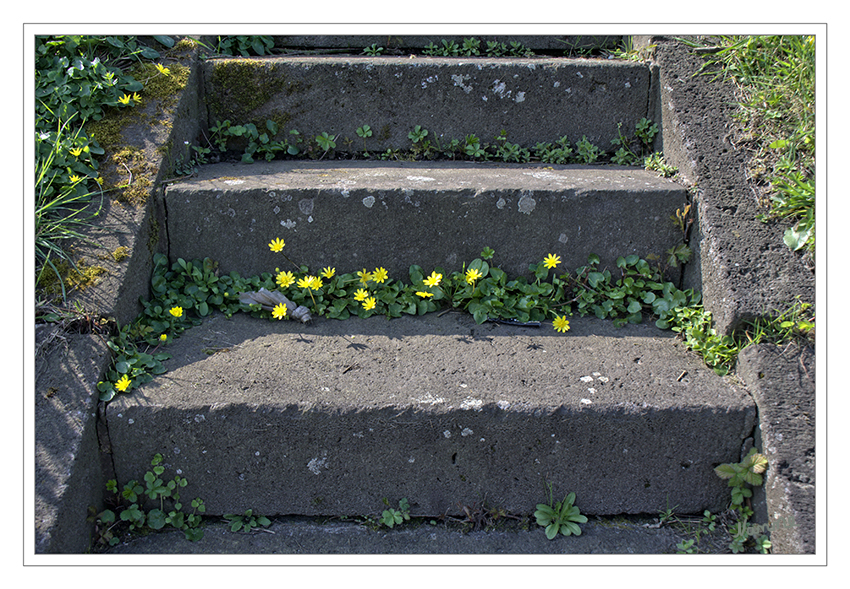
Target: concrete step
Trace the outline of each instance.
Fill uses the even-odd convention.
[[[461,505],[486,502],[512,513],[530,513],[546,497],[545,484],[552,484],[556,494],[576,493],[576,503],[585,514],[652,514],[675,505],[678,513],[718,512],[728,503],[728,487],[712,470],[719,463],[739,460],[742,444],[756,425],[756,410],[750,395],[731,381],[718,376],[672,337],[649,323],[616,329],[611,322],[574,316],[570,333],[558,335],[549,324],[537,329],[486,323],[478,326],[467,313],[429,314],[420,317],[318,320],[307,326],[291,321],[271,322],[244,315],[210,317],[169,344],[168,372],[130,394],[117,396],[105,410],[115,476],[122,483],[141,478],[154,454],[162,452],[167,467],[190,481],[182,496],[203,497],[209,515],[240,513],[249,508],[264,515],[358,515],[380,513],[384,496],[394,503],[408,497],[414,517],[458,513]]]
[[[428,142],[444,145],[472,134],[489,144],[505,130],[509,142],[528,147],[566,137],[573,145],[584,137],[604,150],[611,149],[611,140],[618,137],[618,123],[622,123],[624,133],[632,134],[638,121],[654,112],[650,98],[651,74],[647,64],[615,60],[551,58],[317,57],[211,59],[204,64],[204,90],[210,128],[218,121],[230,120],[234,125],[252,122],[265,131],[266,120],[276,121],[284,136],[293,128],[310,140],[323,132],[336,137],[336,152],[379,151],[410,148],[411,140],[407,135],[418,125],[429,130]],[[355,133],[361,125],[370,125],[374,135],[364,140]]]
[[[486,528],[475,528],[471,522],[466,524],[423,521],[407,522],[393,529],[373,529],[363,524],[318,518],[290,517],[274,519],[269,527],[249,533],[233,533],[227,524],[212,519],[204,524],[204,537],[192,543],[179,531],[150,534],[125,541],[109,550],[110,554],[158,555],[187,554],[231,555],[308,554],[340,555],[351,554],[398,555],[487,554],[498,555],[499,564],[506,564],[505,557],[511,555],[548,554],[676,554],[679,543],[695,538],[683,528],[658,525],[658,518],[639,517],[591,518],[582,527],[581,536],[558,537],[549,542],[542,528],[536,525],[533,518],[519,521],[505,518]],[[703,530],[693,548],[700,553],[728,553],[729,535],[718,526],[713,532]]]
[[[610,166],[501,165],[493,163],[451,162],[276,161],[250,164],[218,164],[200,167],[197,177],[168,187],[165,194],[169,258],[200,259],[208,257],[219,262],[221,272],[236,271],[245,277],[271,271],[281,264],[280,254],[269,252],[268,241],[279,236],[287,243],[286,253],[296,262],[316,270],[329,265],[341,272],[384,266],[394,279],[406,278],[411,264],[456,270],[477,257],[484,246],[495,249],[500,267],[511,275],[527,275],[529,264],[537,264],[548,252],[562,256],[562,268],[571,271],[586,264],[590,252],[599,255],[602,266],[613,268],[617,257],[635,254],[643,258],[659,255],[682,239],[670,217],[687,201],[686,189],[677,183],[637,168]]]

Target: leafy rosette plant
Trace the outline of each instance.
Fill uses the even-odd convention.
[[[563,500],[552,504],[551,489],[550,485],[550,504],[538,504],[534,514],[538,525],[545,527],[546,536],[550,540],[554,539],[559,533],[565,536],[580,535],[581,530],[578,524],[587,522],[586,516],[580,514],[579,508],[574,505],[575,493],[571,492]]]

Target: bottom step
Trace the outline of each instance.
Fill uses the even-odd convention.
[[[680,543],[695,539],[692,528],[659,525],[659,518],[618,518],[612,519],[592,519],[581,525],[582,535],[569,537],[557,536],[550,542],[541,527],[530,518],[515,520],[505,518],[486,529],[475,530],[471,524],[414,521],[406,522],[390,530],[386,528],[373,529],[359,523],[331,521],[317,521],[307,518],[281,518],[266,528],[249,533],[233,533],[226,522],[204,523],[204,537],[194,542],[187,541],[182,532],[176,531],[150,534],[127,541],[110,549],[109,554],[205,554],[218,555],[321,554],[334,555],[357,554],[407,554],[411,555],[470,554],[498,554],[502,566],[504,555],[558,554],[676,554]],[[712,533],[703,528],[691,547],[694,553],[728,553],[731,537],[719,525]]]
[[[610,321],[575,317],[567,334],[559,334],[548,324],[536,329],[489,323],[477,325],[468,314],[454,313],[388,320],[382,317],[341,321],[320,319],[307,326],[292,321],[270,322],[239,314],[229,319],[217,314],[187,331],[169,346],[168,372],[129,394],[114,398],[105,411],[118,485],[143,477],[154,454],[162,453],[166,467],[189,480],[182,497],[202,497],[210,516],[252,510],[265,515],[360,515],[380,513],[385,496],[393,505],[406,496],[413,516],[458,513],[461,505],[485,502],[513,513],[527,513],[547,498],[546,484],[561,496],[573,491],[582,514],[652,514],[674,505],[681,514],[723,509],[728,502],[728,486],[712,472],[716,464],[739,460],[743,441],[754,432],[756,408],[748,393],[703,365],[673,335],[646,324],[615,328]]]

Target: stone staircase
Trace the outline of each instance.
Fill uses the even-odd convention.
[[[764,449],[772,467],[754,497],[755,522],[768,523],[767,513],[798,523],[772,533],[776,553],[814,552],[814,353],[797,356],[765,345],[745,349],[736,377],[719,377],[650,320],[616,329],[611,322],[574,315],[569,333],[558,334],[547,321],[540,328],[477,322],[468,314],[453,312],[412,317],[268,322],[242,315],[209,317],[169,343],[168,373],[104,406],[93,391],[111,359],[108,347],[94,335],[67,334],[67,346],[50,349],[37,370],[36,394],[36,553],[84,552],[92,546],[86,508],[103,504],[106,479],[139,479],[159,452],[168,468],[190,481],[183,495],[206,500],[210,540],[189,544],[181,534],[155,534],[119,548],[122,553],[300,553],[673,552],[683,536],[645,522],[668,507],[682,513],[716,512],[729,504],[728,488],[712,471],[717,463],[737,461],[751,442]],[[565,45],[603,44],[617,39],[516,38],[543,58],[440,58],[409,55],[439,38],[280,37],[275,44],[297,49],[292,57],[198,60],[196,49],[173,58],[191,72],[178,101],[145,103],[146,114],[166,124],[130,123],[122,132],[157,171],[147,203],[137,208],[107,205],[105,224],[128,229],[105,247],[126,246],[133,256],[125,263],[97,260],[109,270],[100,284],[76,295],[83,304],[126,325],[140,312],[139,297],[149,298],[153,256],[217,259],[220,272],[253,275],[286,265],[266,245],[277,236],[286,240],[285,254],[316,271],[329,265],[344,273],[384,266],[393,279],[405,280],[409,264],[458,271],[488,246],[497,252],[492,264],[519,276],[550,253],[560,255],[562,271],[584,265],[592,252],[612,271],[618,255],[659,256],[682,237],[668,218],[687,201],[697,215],[690,242],[696,253],[679,278],[685,288],[700,289],[721,333],[799,293],[813,298],[814,278],[781,244],[782,231],[756,221],[737,153],[725,139],[731,99],[720,86],[691,75],[703,63],[676,42],[660,42],[653,64],[555,57]],[[538,142],[587,140],[605,149],[621,128],[627,133],[645,116],[663,129],[655,143],[695,191],[635,167],[455,160],[411,161],[401,156],[417,124],[436,150],[474,135],[483,142],[507,141],[529,150]],[[425,527],[368,535],[361,526],[317,525],[312,516],[371,516],[407,497],[413,516],[457,516],[485,505],[528,516],[547,497],[546,484],[560,497],[573,490],[580,511],[590,516],[580,544],[547,542],[541,531],[469,534]],[[307,159],[215,163],[174,184],[172,160],[226,119],[300,131]],[[265,542],[216,527],[215,516],[247,510],[277,518]],[[375,44],[395,48],[390,57],[345,56],[345,49]],[[328,152],[311,139],[324,133],[336,142]],[[629,530],[599,517],[632,518]],[[355,133],[369,124],[372,136]]]
[[[688,514],[722,509],[728,500],[726,485],[712,473],[716,464],[737,460],[757,421],[754,402],[742,388],[719,376],[650,322],[618,329],[603,320],[573,317],[571,332],[558,335],[547,322],[539,329],[475,322],[466,314],[383,319],[271,323],[242,316],[212,316],[173,342],[167,375],[108,404],[106,418],[115,476],[123,482],[143,472],[157,451],[198,489],[212,515],[254,510],[267,515],[348,515],[380,512],[382,498],[410,500],[412,515],[460,514],[463,506],[484,501],[516,513],[532,512],[550,482],[558,494],[574,491],[583,514],[653,514],[672,504]],[[461,161],[414,161],[350,159],[364,148],[373,153],[410,148],[408,133],[419,124],[438,144],[473,134],[489,142],[501,134],[524,148],[566,137],[573,144],[584,138],[601,147],[654,111],[653,74],[648,65],[599,59],[531,58],[325,57],[210,59],[202,71],[208,129],[226,118],[234,124],[271,120],[308,138],[325,133],[335,138],[334,154],[348,159],[314,159],[204,165],[196,177],[168,186],[164,198],[169,259],[213,258],[222,273],[259,274],[282,264],[266,244],[275,237],[284,238],[288,254],[315,270],[328,265],[347,272],[384,266],[393,278],[406,279],[410,264],[458,270],[486,246],[494,249],[499,268],[520,276],[550,252],[561,256],[565,268],[581,267],[592,252],[610,269],[618,256],[661,254],[679,238],[670,218],[688,199],[685,187],[638,168],[607,165],[556,165]],[[354,133],[364,123],[376,131],[368,140]]]

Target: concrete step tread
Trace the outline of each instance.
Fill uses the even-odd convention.
[[[656,513],[668,500],[687,512],[722,508],[729,492],[712,470],[716,464],[738,459],[742,440],[752,433],[756,413],[748,393],[714,373],[654,325],[631,325],[618,330],[606,321],[573,317],[571,332],[561,335],[548,326],[537,329],[475,323],[467,313],[431,314],[420,317],[320,320],[311,325],[260,320],[244,315],[211,317],[170,344],[167,373],[128,395],[118,396],[106,409],[116,475],[120,482],[141,476],[154,453],[163,452],[170,467],[181,471],[207,503],[208,513],[237,513],[249,508],[268,515],[369,513],[376,499],[394,493],[408,497],[415,515],[438,515],[456,507],[457,501],[480,501],[485,494],[503,508],[521,513],[545,480],[576,492],[584,512],[597,514]]]
[[[344,193],[356,188],[370,190],[396,190],[430,188],[436,190],[548,190],[569,191],[596,190],[637,192],[659,190],[682,192],[681,184],[638,167],[609,165],[589,165],[509,164],[493,162],[447,161],[412,161],[339,160],[327,161],[303,160],[274,160],[270,162],[256,160],[253,164],[231,163],[212,164],[196,167],[197,174],[168,188],[169,193],[213,188],[230,190],[260,188],[267,190],[320,188]]]

